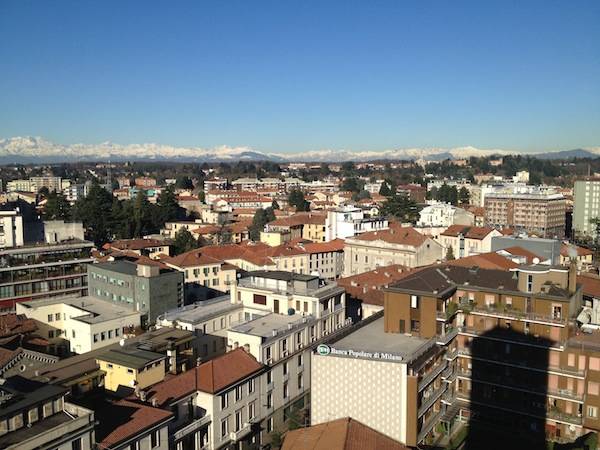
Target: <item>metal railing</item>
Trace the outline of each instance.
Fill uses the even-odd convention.
[[[181,439],[187,435],[196,431],[211,422],[211,416],[208,414],[200,418],[195,419],[190,423],[177,430],[173,433],[174,439],[177,440]]]

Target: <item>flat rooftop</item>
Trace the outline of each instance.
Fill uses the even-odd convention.
[[[205,321],[224,313],[237,310],[241,310],[244,306],[240,303],[232,304],[230,300],[230,295],[224,295],[208,300],[197,302],[193,304],[170,310],[158,317],[158,320],[175,321],[175,320],[186,323],[197,324]]]
[[[97,360],[105,361],[136,369],[140,369],[153,362],[167,358],[164,354],[143,350],[137,348],[132,346],[133,347],[121,347],[113,348],[97,356]]]
[[[359,352],[363,352],[372,354],[379,353],[389,353],[389,354],[402,357],[402,360],[410,360],[414,356],[430,346],[430,341],[422,338],[410,336],[398,333],[384,333],[384,318],[382,317],[362,327],[339,340],[330,344],[331,349]]]
[[[285,281],[291,281],[295,280],[300,281],[308,281],[320,278],[318,276],[312,275],[300,274],[291,272],[283,271],[268,271],[260,270],[258,271],[253,271],[248,273],[249,277],[264,278],[280,280]]]
[[[89,296],[84,297],[70,298],[55,298],[36,300],[20,303],[26,307],[33,308],[63,304],[68,305],[81,311],[81,315],[77,316],[70,315],[70,318],[76,320],[89,324],[94,324],[112,320],[131,315],[138,315],[139,313],[135,311],[130,307]]]
[[[279,335],[293,330],[314,320],[313,316],[302,316],[297,314],[291,315],[277,314],[273,312],[268,314],[235,326],[231,327],[230,331],[257,336],[267,339],[273,337],[273,331],[277,330]],[[292,328],[287,327],[291,324]],[[306,318],[306,322],[302,321]]]

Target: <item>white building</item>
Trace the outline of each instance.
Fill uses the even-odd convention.
[[[81,297],[79,298],[55,298],[17,303],[16,308],[17,314],[23,314],[40,322],[38,331],[54,345],[62,345],[65,340],[69,342],[71,351],[80,354],[119,342],[125,334],[134,328],[140,326],[140,313],[119,305],[90,297]]]
[[[457,225],[453,225],[440,234],[439,241],[447,252],[448,248],[452,248],[452,253],[455,258],[461,258],[483,253],[487,253],[492,251],[492,239],[503,234],[496,229],[489,227],[476,227]]]
[[[417,227],[448,227],[452,225],[474,225],[474,217],[473,213],[446,203],[435,203],[423,208],[420,213],[420,217],[417,223]]]
[[[0,211],[0,248],[11,248],[25,245],[24,244],[23,219],[18,210],[10,210],[8,211]]]
[[[355,236],[361,233],[372,231],[384,230],[388,228],[388,223],[387,219],[380,217],[366,218],[362,209],[351,205],[347,205],[327,212],[326,225],[326,241],[330,241],[336,239],[344,239]]]

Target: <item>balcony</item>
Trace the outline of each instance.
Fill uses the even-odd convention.
[[[418,418],[424,415],[438,399],[442,397],[442,395],[446,392],[447,386],[446,384],[443,384],[426,399],[424,401],[418,410]]]
[[[448,345],[458,334],[458,329],[456,328],[452,328],[452,329],[448,331],[443,335],[437,337],[436,343],[439,345]]]
[[[566,326],[566,319],[562,318],[557,318],[546,315],[520,311],[503,305],[497,305],[481,306],[477,305],[472,309],[471,314],[478,315],[490,316],[503,319],[512,320],[516,320],[533,322],[543,324]]]
[[[435,426],[439,421],[444,413],[444,411],[440,410],[427,420],[427,422],[423,424],[418,434],[417,441],[419,443],[423,441],[425,437]]]
[[[236,442],[243,438],[246,435],[251,431],[251,423],[247,422],[243,424],[243,425],[239,430],[230,432],[229,435],[229,439],[234,442]]]
[[[526,345],[541,348],[548,348],[563,349],[564,347],[559,342],[550,343],[545,339],[540,339],[535,336],[536,335],[526,334],[521,335],[512,331],[507,331],[495,328],[491,330],[482,330],[471,327],[467,327],[463,326],[458,329],[459,334],[474,337],[481,337],[492,340],[499,341],[503,343],[512,343]]]
[[[173,433],[174,440],[179,440],[187,435],[195,432],[204,426],[209,424],[211,421],[211,415],[205,415],[205,416],[193,420],[188,424]]]
[[[439,364],[435,367],[421,379],[418,385],[418,391],[420,392],[432,382],[447,366],[447,362],[443,360],[443,362]]]

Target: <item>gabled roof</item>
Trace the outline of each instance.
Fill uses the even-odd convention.
[[[257,361],[254,357],[241,348],[237,348],[221,356],[215,358],[198,366],[196,369],[199,390],[209,393],[216,393],[262,370],[264,366]]]
[[[442,236],[457,237],[461,234],[467,239],[471,239],[482,240],[492,232],[496,229],[489,227],[481,227],[458,225],[451,225],[441,234]]]
[[[577,276],[577,283],[582,285],[583,294],[586,296],[592,297],[600,299],[600,278],[596,275],[583,273]]]
[[[164,246],[168,246],[170,244],[162,240],[152,239],[125,239],[121,240],[117,240],[106,244],[102,247],[107,249],[110,248],[121,250],[139,250],[147,248]]]
[[[287,431],[281,450],[409,450],[406,446],[363,424],[351,418],[347,417],[304,428]]]
[[[17,334],[31,333],[37,330],[37,325],[34,319],[27,318],[24,314],[9,313],[9,314],[0,315],[0,337],[5,337]]]
[[[316,253],[337,252],[344,250],[345,241],[342,239],[336,239],[326,242],[315,242],[303,243],[301,244],[307,253],[312,254]]]
[[[568,244],[562,243],[560,252],[561,256],[565,257],[569,257],[569,248],[571,247],[575,247],[577,251],[577,257],[593,255],[593,251],[583,247]]]
[[[512,246],[498,251],[504,251],[512,255],[517,256],[525,257],[528,265],[533,263],[534,258],[538,258],[540,261],[544,259],[534,253],[530,251],[519,246]]]
[[[208,256],[203,253],[202,249],[194,249],[192,250],[173,257],[167,257],[163,259],[164,262],[173,266],[180,267],[193,267],[205,265],[209,265],[218,264],[222,262],[222,260]]]
[[[300,212],[289,216],[280,218],[270,222],[268,225],[273,226],[289,227],[296,226],[300,226],[306,224],[325,225],[326,215],[324,214],[312,212]]]
[[[505,257],[494,252],[487,253],[473,255],[453,260],[446,262],[447,265],[465,267],[469,268],[474,267],[478,267],[484,269],[490,269],[509,270],[518,267],[518,264]]]

